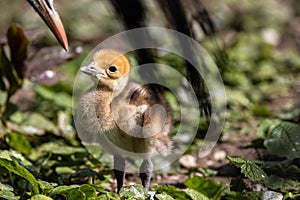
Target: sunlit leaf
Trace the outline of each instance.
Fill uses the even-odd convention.
[[[90,199],[97,197],[95,186],[86,184],[84,184],[80,186],[76,185],[66,186],[60,186],[53,189],[51,193],[51,196],[54,197],[57,195],[61,195],[66,197],[68,199],[87,199],[92,198]]]
[[[170,196],[175,199],[179,199],[192,200],[192,198],[184,191],[180,189],[170,185],[165,185],[163,186],[155,186],[156,192],[158,194],[166,194]]]
[[[21,199],[20,198],[19,196],[15,196],[14,192],[13,194],[14,188],[11,186],[6,184],[2,184],[0,181],[0,199],[15,200]]]
[[[9,132],[5,134],[5,139],[8,145],[12,148],[19,151],[20,152],[26,155],[30,154],[31,150],[32,149],[30,144],[26,138],[20,134],[12,132]]]
[[[4,91],[0,91],[0,106],[6,105],[5,104],[7,99],[7,93]],[[0,80],[1,82],[1,77]],[[5,88],[4,89],[5,91]]]
[[[210,200],[208,197],[203,194],[202,194],[199,192],[193,189],[188,189],[190,188],[183,190],[192,198],[190,199],[197,200]]]
[[[51,191],[51,196],[54,197],[56,195],[61,195],[65,196],[67,195],[69,191],[73,190],[74,188],[78,188],[78,186],[74,185],[69,186],[63,185],[61,186],[59,186],[55,188]]]
[[[218,181],[214,180],[205,179],[204,177],[196,176],[186,180],[184,183],[188,188],[193,189],[204,195],[210,199],[219,199],[220,196],[223,189],[222,183]]]
[[[68,175],[68,176],[72,174],[73,172],[74,174],[74,170],[72,168],[63,166],[58,166],[55,168],[55,172],[59,175]]]
[[[34,113],[34,112],[30,114],[27,118],[22,124],[24,126],[31,126],[39,129],[44,130],[55,133],[59,132],[58,131],[58,129],[54,123],[40,114],[38,113]]]
[[[50,183],[42,180],[38,180],[38,185],[39,183],[40,189],[41,189],[43,194],[45,194],[49,192],[55,188],[56,185],[57,187],[57,183]]]
[[[85,194],[87,198],[89,198],[96,197],[97,195],[95,188],[91,185],[85,184],[83,185],[81,185],[79,189],[81,191]]]
[[[118,196],[116,193],[109,192],[105,192],[107,193],[100,195],[95,199],[98,200],[120,200],[119,194]]]
[[[15,123],[19,123],[18,124],[22,123],[25,119],[25,117],[23,113],[19,111],[17,111],[15,112],[9,116],[9,120]]]
[[[245,174],[245,176],[252,180],[253,181],[259,181],[265,179],[267,176],[265,172],[259,167],[254,163],[251,161],[249,161],[247,162],[241,166],[241,172]]]
[[[294,200],[300,199],[300,193],[296,194],[291,193],[293,192],[289,192],[285,194],[283,198],[283,200],[290,199],[288,200],[292,199],[296,199]]]
[[[169,195],[165,193],[160,193],[162,194],[155,194],[155,198],[159,200],[174,200],[174,198],[173,198]]]
[[[144,200],[147,195],[147,194],[144,187],[141,185],[137,184],[135,185],[130,186],[126,186],[122,188],[121,187],[120,196],[121,198],[131,200]]]
[[[13,192],[6,190],[0,190],[0,197],[1,199],[10,200],[17,200],[21,198],[19,196],[15,196]]]
[[[15,174],[27,180],[32,186],[32,190],[34,194],[39,194],[39,188],[37,180],[35,178],[28,170],[21,166],[15,161],[8,160],[3,158],[0,158],[0,166],[4,167],[5,168],[10,172]]]
[[[87,153],[85,149],[81,147],[79,147],[65,146],[54,142],[50,142],[48,143],[44,143],[41,147],[40,145],[39,150],[46,152],[51,152],[51,154],[64,155],[70,156],[76,154],[82,154],[86,155]]]
[[[227,159],[232,163],[241,167],[241,172],[247,177],[253,181],[257,181],[264,180],[266,177],[267,179],[267,174],[258,166],[253,162],[244,158],[236,157],[235,158],[227,156]]]
[[[75,138],[76,133],[72,125],[73,119],[72,120],[72,116],[69,112],[65,112],[61,111],[58,114],[58,127],[60,131],[61,132],[62,132],[63,137],[71,139]]]
[[[32,197],[31,196],[30,200],[52,200],[52,198],[44,195],[36,195]]]

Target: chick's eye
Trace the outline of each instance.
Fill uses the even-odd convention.
[[[111,66],[108,68],[109,72],[113,73],[117,71],[117,67],[112,65],[113,66]]]

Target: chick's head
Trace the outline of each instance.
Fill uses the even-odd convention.
[[[112,90],[122,86],[127,83],[130,69],[130,64],[127,58],[122,54],[116,51],[112,50],[101,50],[96,52],[93,59],[93,62],[86,66],[81,67],[80,70],[84,73],[92,77],[92,79],[96,81],[98,87],[102,88],[106,88]]]

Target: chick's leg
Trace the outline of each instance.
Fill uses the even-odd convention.
[[[140,168],[140,176],[142,183],[142,184],[145,188],[147,192],[149,190],[150,182],[152,174],[153,168],[153,164],[151,160],[152,159],[145,159],[142,164]]]
[[[125,159],[123,157],[116,155],[114,155],[114,172],[117,182],[117,192],[119,193],[120,190],[123,185],[123,182],[125,174]]]

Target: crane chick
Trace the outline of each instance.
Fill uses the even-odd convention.
[[[117,181],[117,187],[118,193],[123,185],[123,181],[125,173],[125,162],[126,158],[136,155],[140,156],[143,160],[139,170],[142,183],[144,187],[148,190],[153,169],[153,164],[150,158],[154,155],[161,154],[167,155],[171,148],[172,143],[168,135],[171,125],[171,113],[169,105],[161,93],[147,85],[143,85],[129,80],[130,64],[127,58],[122,54],[113,50],[101,50],[94,54],[93,62],[86,66],[81,67],[81,71],[91,77],[95,82],[95,88],[91,89],[81,98],[76,115],[76,120],[80,125],[82,134],[92,137],[94,141],[89,141],[99,143],[103,148],[114,156],[114,170]]]

